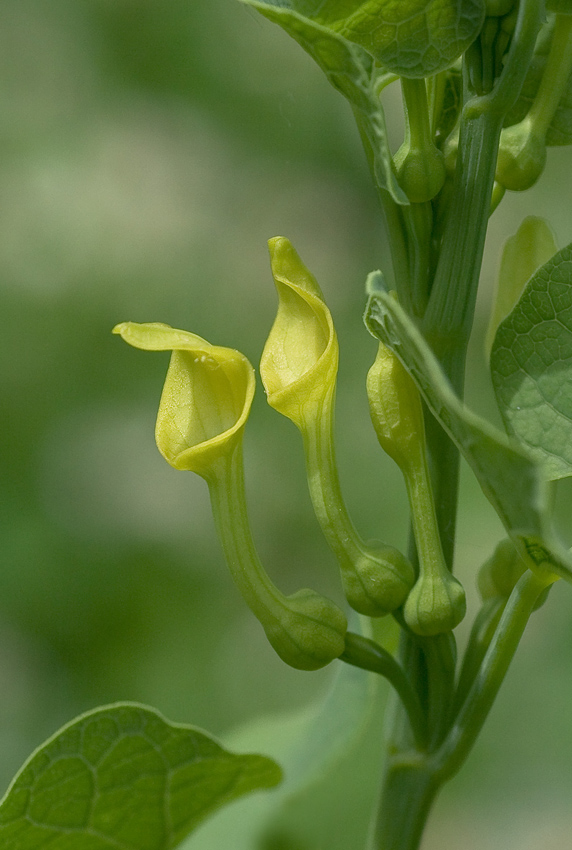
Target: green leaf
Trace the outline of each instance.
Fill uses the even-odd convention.
[[[402,76],[416,78],[431,75],[450,67],[478,35],[485,17],[485,0],[368,0],[361,2],[350,0],[332,0],[328,3],[312,2],[304,5],[316,7],[315,19],[333,28],[350,40],[360,44],[388,69]]]
[[[485,495],[495,509],[522,556],[531,567],[550,571],[572,582],[572,558],[555,537],[548,516],[548,484],[540,468],[526,449],[510,439],[467,408],[455,394],[439,363],[415,325],[385,288],[381,272],[375,272],[367,280],[370,294],[365,319],[371,334],[392,348],[416,382],[431,411],[451,437],[471,467]]]
[[[531,62],[519,98],[507,115],[504,126],[507,127],[520,122],[525,118],[534,100],[542,79],[547,61],[555,25],[555,15],[550,15],[547,22],[542,26]],[[546,134],[546,146],[560,146],[572,144],[572,75],[570,75],[566,88]],[[572,1],[568,0],[567,4],[572,10]]]
[[[523,292],[525,285],[538,268],[550,259],[558,250],[552,230],[543,218],[528,215],[521,224],[517,232],[505,241],[497,279],[496,291],[486,336],[485,347],[488,354],[490,355],[496,332],[500,324],[512,310]]]
[[[549,260],[532,276],[514,309],[498,328],[491,355],[491,372],[496,395],[507,429],[520,440],[543,467],[548,478],[557,479],[572,475],[572,245],[568,245]]]
[[[455,65],[446,72],[442,101],[436,125],[436,136],[438,144],[441,146],[455,127],[462,105],[463,96],[462,87],[462,69],[459,65]]]
[[[485,17],[485,0],[362,0],[274,0],[274,3],[252,4],[290,10],[309,21],[335,32],[366,49],[372,56],[388,69],[401,76],[422,77],[433,74],[450,67],[478,35]]]
[[[379,97],[380,90],[397,77],[375,66],[370,55],[360,46],[352,43],[331,29],[306,15],[309,4],[298,0],[275,0],[271,3],[260,0],[240,0],[245,4],[256,9],[267,18],[280,26],[301,45],[320,67],[333,87],[345,96],[350,103],[362,116],[364,129],[373,152],[375,178],[379,187],[387,190],[399,204],[409,204],[408,199],[398,184],[393,168],[383,109]]]
[[[168,723],[158,712],[142,706],[124,703],[97,709],[81,716],[61,729],[32,755],[14,779],[0,805],[0,845],[3,850],[77,850],[168,850],[177,846],[203,819],[217,808],[250,791],[275,786],[281,779],[281,770],[271,759],[256,755],[235,755],[226,751],[209,736],[191,727]]]

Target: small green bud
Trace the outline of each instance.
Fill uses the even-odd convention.
[[[445,168],[442,154],[435,145],[430,125],[429,118],[426,83],[424,79],[413,79],[401,78],[401,86],[405,107],[406,128],[405,141],[394,157],[394,162],[399,183],[412,203],[424,203],[433,199],[440,191],[445,181]]]
[[[347,629],[347,620],[341,609],[330,600],[312,590],[304,588],[286,598],[286,603],[280,617],[264,625],[265,632],[271,645],[284,662],[297,669],[310,671],[322,668],[341,655],[345,647],[345,636]]]
[[[443,154],[446,173],[450,177],[455,174],[458,154],[459,140],[459,131],[458,126],[446,139],[443,146]]]
[[[520,123],[511,126],[502,131],[495,177],[496,181],[507,189],[513,191],[523,191],[531,187],[538,180],[546,164],[546,151],[545,134],[539,134],[534,123],[526,116]]]
[[[445,163],[443,155],[432,142],[421,148],[414,148],[406,141],[397,152],[394,159],[399,184],[411,202],[416,203],[422,203],[432,200],[442,189],[446,176]]]
[[[453,630],[462,620],[466,612],[466,602],[464,589],[458,580],[445,569],[438,572],[426,572],[420,576],[408,597],[404,607],[404,617],[407,624],[415,634],[423,636],[431,636]]]
[[[478,574],[477,585],[483,602],[496,598],[501,598],[506,601],[509,597],[518,581],[527,570],[527,566],[514,545],[510,538],[504,538],[497,546],[493,554],[481,567]],[[548,595],[549,586],[541,594],[534,607],[535,611],[544,604]]]
[[[351,607],[360,614],[372,617],[380,617],[393,611],[403,604],[415,580],[415,576],[412,564],[398,549],[390,546],[371,545],[354,555],[353,570],[344,570],[342,574],[344,593]]]
[[[504,538],[497,546],[493,554],[480,568],[477,581],[479,591],[483,602],[498,596],[508,598],[517,582],[527,569],[526,565],[518,553],[510,538]]]

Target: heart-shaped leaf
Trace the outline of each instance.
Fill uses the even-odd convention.
[[[558,479],[572,475],[572,243],[556,254],[531,277],[514,309],[499,326],[491,353],[491,372],[496,395],[507,429],[519,439],[539,461],[550,479]]]
[[[281,777],[280,767],[270,759],[256,755],[233,755],[204,733],[191,727],[168,723],[157,711],[139,705],[126,703],[95,709],[65,726],[34,753],[17,774],[0,805],[0,845],[3,850],[78,850],[170,850],[178,845],[202,820],[219,807],[248,792],[277,785]]]
[[[363,2],[337,2],[318,4],[322,20],[347,38],[363,46],[388,69],[405,77],[423,77],[449,68],[479,34],[485,15],[485,0],[402,0],[398,3],[393,0],[367,0]]]
[[[362,0],[274,0],[258,4],[265,15],[264,7],[276,8],[296,13],[303,18],[336,33],[366,49],[379,63],[400,76],[422,77],[436,73],[450,67],[478,35],[485,16],[485,0]]]

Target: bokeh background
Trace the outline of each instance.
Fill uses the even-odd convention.
[[[341,349],[337,428],[341,473],[348,503],[361,533],[403,547],[406,534],[404,494],[398,472],[379,452],[371,432],[363,384],[376,347],[361,324],[364,276],[373,268],[390,266],[380,218],[350,111],[306,55],[278,29],[234,0],[3,0],[0,8],[0,783],[4,788],[27,754],[62,723],[98,704],[130,699],[154,705],[175,721],[195,723],[224,738],[237,725],[302,706],[326,691],[331,671],[311,675],[292,671],[276,659],[227,576],[211,520],[206,487],[200,479],[170,470],[153,446],[154,419],[168,356],[131,350],[109,332],[118,321],[163,321],[241,350],[257,364],[276,307],[265,243],[273,235],[288,235],[320,281],[337,323]],[[473,756],[436,805],[423,850],[525,850],[570,848],[572,820],[572,591],[560,584],[530,625],[516,662]],[[309,584],[339,599],[334,567],[310,512],[298,433],[267,406],[259,388],[245,442],[251,518],[262,558],[286,592]],[[475,408],[495,419],[482,344],[499,248],[527,213],[546,216],[563,246],[572,236],[570,150],[553,150],[540,185],[524,195],[507,197],[492,221],[469,368],[469,401]],[[458,560],[475,613],[474,573],[502,535],[500,524],[464,470]],[[401,143],[400,102],[391,91],[386,102],[393,144]],[[565,534],[570,488],[560,486],[559,518]]]

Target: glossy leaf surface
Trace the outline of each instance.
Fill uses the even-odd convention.
[[[531,278],[514,309],[500,325],[495,338],[491,355],[491,371],[496,395],[507,429],[524,443],[541,464],[550,480],[572,475],[572,245],[569,245],[544,264]]]
[[[547,514],[548,486],[540,468],[526,449],[513,442],[487,422],[468,409],[455,394],[438,361],[416,327],[399,305],[383,288],[380,273],[374,273],[369,279],[370,297],[366,314],[366,324],[372,334],[393,349],[416,382],[430,409],[451,437],[471,467],[484,493],[496,511],[519,550],[530,566],[546,569],[572,582],[572,562],[568,553],[554,537]]]
[[[443,70],[454,62],[477,36],[484,19],[485,9],[484,0],[402,0],[398,3],[392,0],[315,0],[276,0],[260,5],[289,9],[363,47],[378,61],[392,71],[402,76],[421,77]]]
[[[217,808],[250,791],[275,786],[281,779],[281,770],[271,759],[256,755],[235,755],[228,752],[203,732],[187,726],[169,724],[157,711],[135,704],[119,704],[95,710],[78,718],[60,730],[31,756],[14,780],[0,806],[0,846],[5,850],[119,850],[168,850],[177,846],[203,819]]]
[[[346,37],[362,45],[379,61],[392,71],[406,77],[422,77],[447,69],[460,56],[477,36],[483,22],[485,10],[483,0],[402,0],[398,4],[392,0],[369,0],[365,2],[331,3],[333,8],[326,22]],[[343,18],[338,17],[342,11],[346,13]]]

